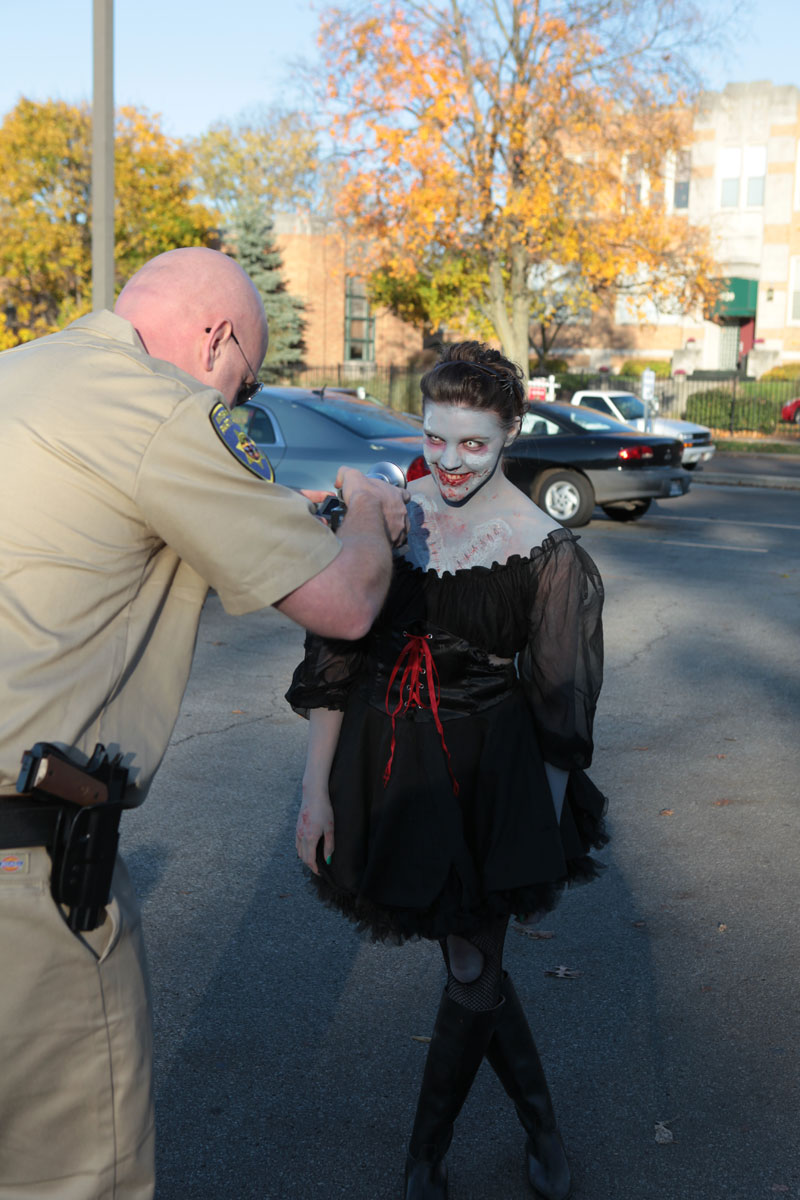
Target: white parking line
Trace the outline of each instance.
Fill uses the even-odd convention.
[[[697,548],[723,550],[737,552],[762,553],[769,553],[768,548],[759,548],[728,545],[701,543],[685,540],[659,539],[657,544],[667,544],[679,546],[686,548]]]
[[[769,522],[749,521],[739,521],[732,519],[708,517],[682,516],[676,516],[658,513],[650,515],[648,523],[654,521],[687,521],[704,522],[712,524],[730,524],[739,527],[756,527],[792,530],[800,530],[800,525]]]
[[[721,544],[701,543],[689,540],[668,539],[652,536],[645,539],[651,545],[673,545],[685,548],[697,548],[750,553],[770,553],[769,548],[739,546],[730,544]],[[605,534],[616,538],[621,536],[623,529],[601,528],[592,529],[592,536]]]

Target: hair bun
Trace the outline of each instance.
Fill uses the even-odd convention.
[[[435,402],[457,404],[496,412],[505,426],[510,429],[525,410],[524,376],[521,369],[499,351],[474,340],[450,344],[443,347],[437,364],[423,376],[420,384],[423,397]]]

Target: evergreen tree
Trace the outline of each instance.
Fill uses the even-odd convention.
[[[305,323],[303,317],[304,301],[288,294],[283,276],[281,255],[274,243],[274,221],[256,206],[247,205],[238,207],[231,234],[236,259],[253,281],[262,298],[269,323],[269,348],[259,375],[262,382],[275,382],[292,369],[302,368],[305,349],[303,337]]]

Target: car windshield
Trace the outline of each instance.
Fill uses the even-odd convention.
[[[619,410],[623,418],[628,421],[634,420],[645,417],[644,406],[643,401],[633,394],[621,394],[613,397],[613,402]]]
[[[368,440],[420,435],[420,422],[413,415],[379,407],[369,401],[354,400],[350,402],[339,399],[313,401],[304,399],[303,406],[326,416],[350,431]]]

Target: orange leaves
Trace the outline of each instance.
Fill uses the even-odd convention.
[[[450,0],[449,6],[420,6],[413,0],[376,1],[367,18],[332,9],[324,22],[322,41],[335,108],[333,132],[342,150],[352,152],[339,208],[367,237],[373,265],[386,267],[398,305],[477,329],[488,315],[506,351],[523,364],[528,360],[525,312],[540,324],[587,316],[621,280],[632,293],[636,280],[666,300],[688,304],[698,295],[692,276],[708,274],[705,250],[684,222],[666,216],[664,204],[641,200],[646,174],[648,195],[656,198],[666,155],[680,143],[681,129],[673,107],[659,99],[676,88],[668,58],[669,28],[630,26],[620,0],[590,14],[569,2],[555,10],[523,0]],[[463,262],[463,292],[453,286],[455,262]],[[527,282],[537,271],[540,284],[534,292]],[[409,280],[418,290],[410,300]]]

